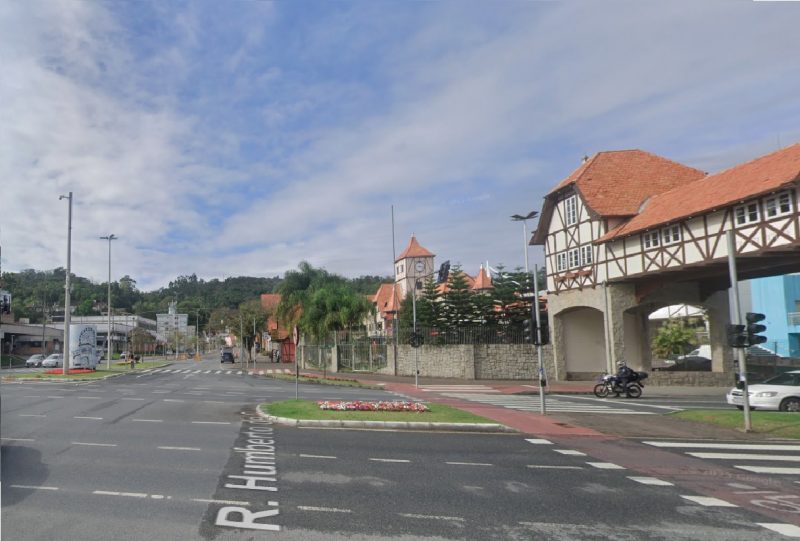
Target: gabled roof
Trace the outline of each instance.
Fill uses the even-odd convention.
[[[420,245],[413,234],[412,235],[409,244],[401,254],[396,258],[395,262],[398,262],[406,258],[415,257],[435,257],[435,255]]]
[[[402,301],[400,289],[396,284],[384,283],[379,286],[377,293],[373,296],[376,309],[385,318],[392,317],[388,315],[398,311]]]
[[[491,277],[486,269],[481,265],[479,272],[474,279],[471,289],[476,290],[482,290],[493,289],[493,283]]]
[[[474,278],[468,274],[462,272],[462,273],[467,285],[467,289],[475,289],[476,278]],[[443,294],[450,290],[449,281],[436,284],[436,288],[439,293]]]
[[[702,214],[764,194],[779,190],[800,180],[800,143],[798,143],[742,164],[733,167],[656,196],[649,200],[639,214],[597,240],[602,243],[613,239]]]
[[[607,151],[599,152],[587,160],[546,195],[539,226],[532,237],[531,244],[542,244],[547,235],[557,196],[563,191],[569,188],[574,189],[593,213],[602,217],[622,217],[636,215],[644,201],[653,196],[687,184],[703,177],[705,173],[701,171],[641,150],[634,150]]]

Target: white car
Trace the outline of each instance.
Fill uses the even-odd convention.
[[[55,353],[57,354],[52,354],[42,361],[42,366],[48,368],[63,367],[63,355],[59,353]]]
[[[40,354],[34,354],[27,359],[25,363],[26,367],[37,367],[41,366],[44,359],[45,359],[44,355]]]
[[[793,370],[775,376],[761,383],[748,386],[749,405],[751,409],[776,410],[790,412],[800,412],[800,370]],[[734,387],[727,393],[727,403],[743,410],[743,390]]]

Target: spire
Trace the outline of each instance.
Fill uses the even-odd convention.
[[[435,257],[435,254],[426,249],[419,244],[414,234],[412,234],[409,244],[401,254],[397,258],[394,262],[398,262],[404,259],[412,257]]]

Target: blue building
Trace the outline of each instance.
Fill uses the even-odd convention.
[[[788,275],[769,277],[750,280],[743,283],[749,285],[749,295],[743,295],[744,300],[743,305],[749,306],[748,311],[766,314],[764,323],[767,327],[766,335],[768,340],[763,347],[781,356],[800,357],[800,274],[788,274]]]

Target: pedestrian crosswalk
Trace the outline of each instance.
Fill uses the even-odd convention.
[[[660,448],[677,450],[689,456],[702,459],[717,461],[721,464],[752,473],[788,476],[796,476],[800,479],[800,444],[760,443],[727,443],[667,441],[643,441],[644,444]]]
[[[210,369],[211,370],[194,369],[183,369],[162,368],[158,369],[147,369],[142,371],[142,375],[146,374],[150,375],[155,374],[199,374],[228,375],[242,375],[246,374],[251,375],[290,374],[294,372],[289,369],[240,370]]]
[[[515,395],[442,392],[443,396],[476,402],[522,411],[540,412],[541,407],[539,395]],[[561,397],[555,398],[551,396],[546,399],[546,409],[550,412],[577,413],[629,414],[646,415],[651,415],[654,413],[606,405],[602,403],[584,402]]]
[[[457,392],[480,393],[498,393],[501,392],[489,386],[477,384],[478,385],[459,385],[425,385],[420,387],[421,390],[425,392]]]

